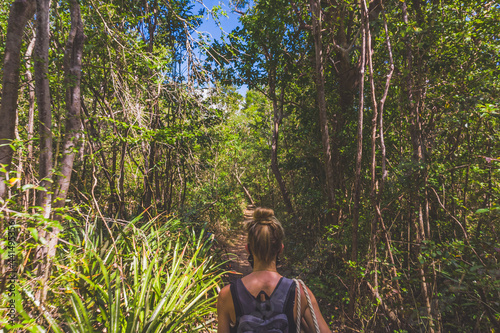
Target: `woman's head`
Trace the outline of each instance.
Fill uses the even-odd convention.
[[[248,247],[253,256],[266,263],[272,262],[278,255],[282,248],[284,236],[284,230],[280,222],[276,218],[272,209],[259,207],[254,210],[253,219],[247,224],[248,240]]]

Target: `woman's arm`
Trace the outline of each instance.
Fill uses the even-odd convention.
[[[229,284],[228,286],[223,287],[218,296],[217,307],[218,333],[230,333],[231,313],[231,309],[234,313],[232,298]]]
[[[312,315],[309,308],[307,304],[306,295],[301,287],[301,307],[303,310],[303,321],[306,325],[301,326],[305,331],[307,333],[315,333],[314,322],[312,318]],[[329,328],[327,324],[320,311],[319,306],[315,297],[311,290],[306,286],[308,294],[309,294],[314,311],[318,324],[321,333],[330,333],[332,332]]]

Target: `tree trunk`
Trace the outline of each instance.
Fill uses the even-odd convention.
[[[279,127],[281,123],[283,115],[282,114],[282,109],[278,105],[276,94],[276,83],[272,73],[270,74],[269,85],[270,95],[272,99],[273,111],[274,116],[273,117],[272,140],[271,147],[271,168],[274,174],[280,188],[288,213],[293,216],[294,215],[294,211],[285,182],[284,181],[281,174],[278,163],[278,154],[279,132]]]
[[[50,0],[37,0],[37,6],[36,17],[37,29],[35,47],[35,91],[37,99],[39,118],[40,152],[39,163],[39,173],[40,185],[44,187],[46,191],[38,190],[36,198],[36,205],[42,209],[42,213],[45,218],[49,218],[51,211],[51,181],[53,164],[52,159],[53,154],[52,149],[52,130],[50,96],[48,73],[49,31],[49,20]],[[46,287],[44,286],[47,263],[46,261],[48,246],[40,246],[35,255],[35,261],[37,265],[37,276],[41,279],[40,288],[36,293],[36,298],[42,303],[44,299],[44,291]],[[43,227],[39,231],[39,236],[48,241],[50,237]]]
[[[364,0],[362,3],[362,14],[364,18],[366,35],[366,54],[369,72],[369,79],[372,104],[371,139],[371,161],[370,165],[371,181],[371,192],[370,197],[373,208],[373,215],[371,222],[371,235],[370,240],[371,258],[372,264],[369,270],[373,272],[373,291],[375,297],[382,301],[382,298],[379,293],[379,287],[378,274],[379,270],[377,249],[378,239],[378,227],[382,217],[381,215],[377,176],[376,172],[377,162],[377,152],[376,148],[377,144],[377,130],[379,111],[376,95],[376,88],[374,78],[373,57],[370,24],[368,17],[368,9]],[[398,316],[384,304],[383,308],[388,313],[391,321]],[[395,320],[396,325],[400,326],[399,320]]]
[[[125,175],[126,177],[125,170],[125,159],[127,147],[127,143],[126,140],[122,143],[121,153],[120,164],[120,177],[118,181],[119,185],[118,184],[119,192],[119,204],[118,211],[117,216],[118,214],[118,218],[125,219],[126,217],[125,203],[123,199],[125,194],[124,185]]]
[[[357,236],[359,217],[359,209],[361,186],[361,170],[362,156],[363,134],[364,99],[364,83],[366,48],[366,32],[363,27],[362,38],[362,47],[360,65],[361,63],[360,72],[360,81],[359,87],[360,91],[358,117],[357,138],[357,147],[355,171],[354,190],[354,201],[352,239],[352,243],[351,260],[356,261],[358,253],[357,248],[358,234]]]
[[[11,7],[9,15],[5,47],[3,70],[2,95],[0,109],[0,165],[4,165],[8,172],[12,163],[13,151],[10,145],[15,136],[15,127],[17,115],[17,105],[19,85],[20,63],[20,54],[23,38],[24,29],[29,19],[33,17],[36,6],[35,0],[15,0]],[[0,199],[7,195],[7,187],[5,183],[6,177],[5,173],[0,173]]]
[[[153,144],[148,144],[147,142],[143,142],[142,144],[144,151],[144,168],[143,183],[144,191],[142,201],[142,210],[144,211],[150,209],[152,201],[152,191],[151,187],[150,178],[152,178],[152,168],[151,163],[154,163],[152,149],[154,151]]]
[[[246,187],[244,185],[241,180],[239,175],[238,174],[238,168],[236,164],[234,174],[238,183],[242,188],[245,194],[251,205],[255,205],[255,203],[250,193]]]
[[[387,74],[384,92],[379,104],[379,129],[380,143],[382,172],[378,193],[377,192],[378,200],[378,204],[375,208],[378,215],[386,246],[386,250],[390,259],[391,267],[392,279],[394,282],[398,300],[402,302],[401,289],[397,277],[396,263],[393,255],[391,241],[391,237],[385,225],[380,206],[380,200],[384,187],[387,176],[386,157],[386,148],[384,136],[384,107],[386,99],[388,95],[390,84],[394,70],[394,64],[391,45],[390,41],[390,37],[387,24],[387,20],[384,9],[382,7],[382,12],[387,49],[389,57],[389,73]]]
[[[58,213],[55,209],[64,208],[70,184],[74,161],[75,156],[81,136],[81,119],[80,115],[81,107],[81,91],[80,87],[81,77],[81,66],[84,40],[83,25],[80,12],[80,6],[76,0],[70,0],[71,23],[71,27],[66,45],[64,62],[66,91],[66,101],[67,115],[65,129],[65,136],[63,144],[63,154],[60,166],[60,175],[57,180],[53,204],[55,220],[62,221],[62,215]],[[51,232],[46,235],[47,243],[42,252],[42,263],[39,267],[38,275],[42,277],[42,282],[43,290],[41,296],[41,302],[46,298],[47,289],[46,281],[50,275],[52,260],[56,253],[56,248],[58,241],[59,228],[54,227]]]
[[[364,104],[364,86],[365,66],[367,49],[366,44],[366,35],[365,16],[362,10],[362,44],[360,64],[360,70],[359,89],[360,93],[359,100],[358,123],[357,132],[357,147],[355,173],[354,188],[354,202],[353,213],[352,232],[351,261],[357,262],[358,254],[358,231],[360,203],[361,181],[362,147],[363,149],[363,126]],[[351,299],[350,306],[350,315],[354,317],[355,303],[355,293],[356,279],[353,279],[350,288],[350,295]]]
[[[77,0],[70,0],[71,8],[71,28],[66,46],[65,55],[65,62],[66,98],[67,116],[65,128],[65,137],[63,147],[63,155],[60,170],[60,176],[57,183],[57,190],[55,194],[54,206],[60,207],[64,207],[64,201],[67,197],[74,160],[77,149],[81,136],[81,81],[81,66],[84,40],[83,25],[80,12],[80,6]]]
[[[28,141],[27,146],[27,161],[33,160],[33,148],[34,126],[35,102],[35,88],[33,80],[33,76],[31,70],[31,64],[33,51],[36,39],[36,36],[34,36],[31,41],[29,45],[25,55],[28,60],[26,62],[26,79],[28,84],[29,104],[28,116],[27,133],[27,137]],[[24,177],[23,184],[32,184],[34,179],[33,167],[30,163],[24,171]],[[26,211],[30,205],[30,194],[31,190],[26,190],[24,196],[24,206]]]
[[[86,106],[82,100],[81,107],[85,114],[85,117],[90,120],[87,122],[89,126],[88,130],[89,136],[89,144],[92,149],[94,154],[98,153],[101,158],[101,162],[103,166],[102,170],[109,184],[111,193],[114,193],[116,188],[115,181],[114,177],[110,174],[106,154],[105,156],[104,150],[101,143],[102,141],[98,131],[97,130],[97,125],[91,117],[90,113]],[[95,90],[93,90],[91,86],[89,86],[93,92],[95,96],[93,108],[94,110],[94,114],[97,113],[96,108],[97,100],[101,98]],[[110,107],[105,103],[103,103],[109,111],[110,111]],[[95,140],[91,138],[95,138]]]
[[[36,204],[43,209],[43,215],[47,218],[49,217],[51,208],[51,183],[50,181],[53,164],[52,160],[53,156],[52,147],[52,131],[51,112],[48,67],[49,39],[49,20],[50,0],[37,0],[37,10],[36,14],[37,26],[37,33],[35,45],[35,61],[34,65],[35,71],[35,88],[39,117],[40,154],[39,165],[39,173],[40,185],[46,188],[46,191],[38,191]]]
[[[324,158],[328,204],[329,211],[327,215],[330,222],[332,222],[332,215],[335,202],[335,188],[333,164],[327,113],[325,90],[325,84],[323,58],[322,32],[322,12],[320,2],[319,0],[310,0],[310,7],[312,19],[312,26],[315,50],[315,76],[320,125],[322,140]]]
[[[15,0],[11,7],[9,15],[5,47],[3,70],[2,92],[0,108],[0,168],[4,167],[8,173],[12,162],[13,151],[10,145],[15,136],[15,131],[17,115],[17,105],[19,86],[20,60],[24,29],[29,19],[33,16],[37,3],[33,0],[29,1]],[[0,171],[0,201],[6,197],[8,193],[7,185],[5,182],[8,178],[8,174]],[[7,269],[4,259],[0,257],[0,273],[3,276]],[[4,219],[0,219],[0,234],[4,234]]]
[[[424,94],[420,91],[414,94],[414,81],[413,64],[415,60],[413,55],[412,46],[408,39],[405,44],[407,49],[406,58],[406,98],[408,107],[409,127],[410,137],[413,149],[412,160],[418,167],[414,172],[412,182],[412,190],[410,194],[410,207],[417,212],[415,224],[416,228],[417,257],[420,253],[421,249],[420,244],[426,240],[423,211],[422,194],[421,188],[426,187],[419,184],[426,179],[420,170],[420,165],[426,162],[424,153],[425,147],[422,135],[422,120],[420,114],[419,102]],[[431,301],[432,292],[429,283],[426,278],[426,271],[424,266],[420,265],[418,271],[420,279],[423,301],[426,309],[428,332],[434,333],[435,326]],[[408,24],[407,2],[403,2],[402,7],[403,17],[403,21]],[[420,74],[422,70],[421,66],[417,66]]]

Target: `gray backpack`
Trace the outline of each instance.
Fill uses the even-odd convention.
[[[231,284],[230,288],[236,313],[237,333],[292,333],[292,327],[289,327],[289,321],[286,313],[287,304],[292,301],[292,315],[293,313],[293,305],[295,294],[295,281],[282,277],[270,297],[262,290],[256,298],[246,289],[241,280],[238,280]]]

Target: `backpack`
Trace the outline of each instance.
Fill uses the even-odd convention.
[[[285,308],[291,296],[295,296],[294,290],[295,283],[293,280],[282,277],[270,297],[262,290],[256,298],[247,290],[240,279],[231,284],[230,288],[236,313],[237,333],[292,333],[291,328],[288,323],[288,318],[285,312]],[[294,301],[294,297],[290,301]]]

